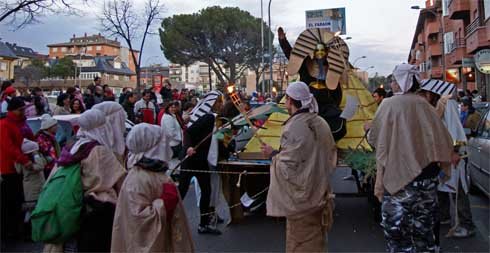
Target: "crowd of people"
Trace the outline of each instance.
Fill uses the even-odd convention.
[[[147,89],[138,94],[129,89],[124,89],[118,101],[109,87],[101,85],[99,77],[82,92],[78,87],[69,88],[58,96],[56,105],[52,109],[40,89],[35,88],[26,96],[17,96],[11,82],[4,82],[1,89],[0,150],[1,202],[1,228],[2,244],[22,234],[31,239],[43,242],[45,251],[118,252],[193,251],[194,247],[182,202],[186,195],[192,178],[196,178],[201,191],[199,203],[200,219],[197,233],[220,235],[215,224],[222,219],[215,214],[216,203],[215,196],[220,188],[210,171],[215,170],[224,144],[213,135],[220,123],[219,115],[231,118],[239,113],[225,94],[214,90],[201,97],[194,91],[172,89],[170,82],[157,93]],[[371,94],[379,107],[374,120],[365,126],[368,142],[376,149],[377,171],[375,193],[382,205],[382,225],[390,252],[434,251],[439,245],[439,225],[449,219],[448,199],[459,193],[458,206],[461,224],[452,232],[458,237],[472,236],[474,231],[464,179],[456,171],[461,164],[465,141],[475,131],[479,116],[472,104],[480,99],[476,93],[456,94],[454,85],[441,90],[421,80],[414,66],[403,64],[396,67],[393,74],[393,97],[380,87]],[[290,116],[283,128],[280,151],[264,143],[261,151],[272,160],[270,185],[267,200],[267,215],[287,218],[286,251],[321,251],[327,249],[326,234],[332,223],[333,197],[329,178],[336,165],[337,155],[334,137],[328,123],[318,115],[319,106],[305,82],[293,82],[286,89],[286,108]],[[56,140],[58,122],[52,115],[80,114],[74,138],[62,146]],[[26,122],[26,117],[40,116],[40,129],[35,135]],[[458,193],[445,189],[449,178],[456,182]],[[127,133],[125,125],[127,118],[137,124]],[[174,173],[178,163],[182,170],[177,178]],[[462,127],[471,129],[472,133],[465,133]],[[251,99],[261,99],[256,93]],[[405,167],[398,166],[404,160]]]

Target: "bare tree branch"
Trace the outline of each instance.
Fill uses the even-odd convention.
[[[163,3],[159,0],[146,0],[144,11],[140,13],[136,11],[132,0],[106,0],[101,14],[99,17],[100,26],[101,31],[109,36],[121,38],[127,45],[130,51],[130,54],[135,66],[137,82],[137,90],[140,91],[140,74],[143,51],[147,36],[153,34],[155,22],[156,20],[160,20],[160,16],[163,11]],[[139,49],[139,54],[137,57],[135,51]]]
[[[4,0],[0,5],[0,23],[6,23],[10,25],[15,26],[14,30],[20,29],[30,24],[37,23],[39,22],[39,18],[49,14],[64,13],[64,14],[75,15],[79,14],[82,11],[75,7],[78,4],[85,4],[92,0]]]

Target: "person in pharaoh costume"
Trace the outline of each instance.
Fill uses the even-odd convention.
[[[318,102],[319,108],[318,114],[327,121],[332,131],[335,141],[337,141],[346,135],[346,120],[340,117],[341,113],[340,104],[342,100],[342,90],[341,83],[347,82],[347,76],[350,65],[348,61],[349,53],[348,47],[342,39],[325,29],[316,28],[303,31],[299,36],[295,43],[294,47],[291,47],[281,26],[278,30],[279,43],[282,49],[289,62],[287,69],[289,75],[299,74],[302,82],[308,84],[310,91],[315,97]]]

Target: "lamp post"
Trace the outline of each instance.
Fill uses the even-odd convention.
[[[273,68],[272,63],[273,65],[272,48],[272,35],[273,34],[269,33],[268,40],[269,51],[270,65],[269,67],[270,71],[270,88],[269,86],[270,90],[273,84]],[[268,17],[269,29],[271,29],[271,11],[270,13],[271,5],[271,1],[273,0],[269,0],[268,11]]]
[[[264,66],[264,27],[263,22],[264,24],[263,17],[263,0],[260,1],[261,7],[261,57],[261,66]],[[265,91],[265,85],[263,81],[263,79],[261,83],[261,88],[263,94]]]
[[[376,67],[373,66],[371,66],[366,68],[362,71],[366,71],[370,69],[374,69]]]
[[[443,21],[444,16],[442,12],[441,15],[439,19],[440,25],[439,32],[441,35],[441,39],[442,67],[442,73],[443,81],[446,81],[446,69],[445,50],[445,40],[444,35],[445,37],[445,32],[444,19]],[[411,9],[418,10],[424,10],[431,13],[432,14],[437,18],[438,14],[434,10],[425,8],[425,9],[420,8],[420,6],[412,6]]]
[[[362,59],[368,58],[366,56],[362,56],[357,58],[356,58],[353,63],[352,65],[355,67],[355,65],[357,62],[358,61]]]

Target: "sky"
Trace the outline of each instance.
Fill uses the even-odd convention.
[[[350,62],[362,56],[367,57],[356,62],[356,66],[363,70],[373,65],[374,68],[368,70],[372,77],[376,72],[383,76],[391,73],[395,65],[407,61],[419,11],[410,9],[411,6],[417,5],[424,7],[425,0],[271,0],[271,28],[276,33],[278,26],[283,27],[289,40],[294,41],[299,34],[305,29],[305,11],[310,10],[346,7],[346,17],[347,33],[344,37],[352,37],[347,43],[350,49]],[[79,16],[52,15],[40,18],[41,23],[30,25],[20,30],[13,31],[13,27],[5,24],[0,24],[0,38],[5,41],[32,48],[39,53],[48,54],[47,44],[66,42],[75,34],[81,37],[84,33],[95,34],[101,32],[97,16],[102,8],[103,0],[98,0],[87,6],[82,6],[83,11]],[[211,6],[227,6],[238,7],[249,12],[254,16],[261,17],[260,0],[163,0],[165,7],[161,17],[167,17],[178,14],[187,14],[197,12],[201,9]],[[143,65],[159,63],[164,64],[168,63],[160,49],[159,35],[148,37],[143,53]],[[268,21],[268,1],[264,0],[264,21]],[[135,6],[142,7],[145,0],[135,0]],[[276,35],[274,44],[278,44]],[[160,27],[159,23],[156,27]]]

